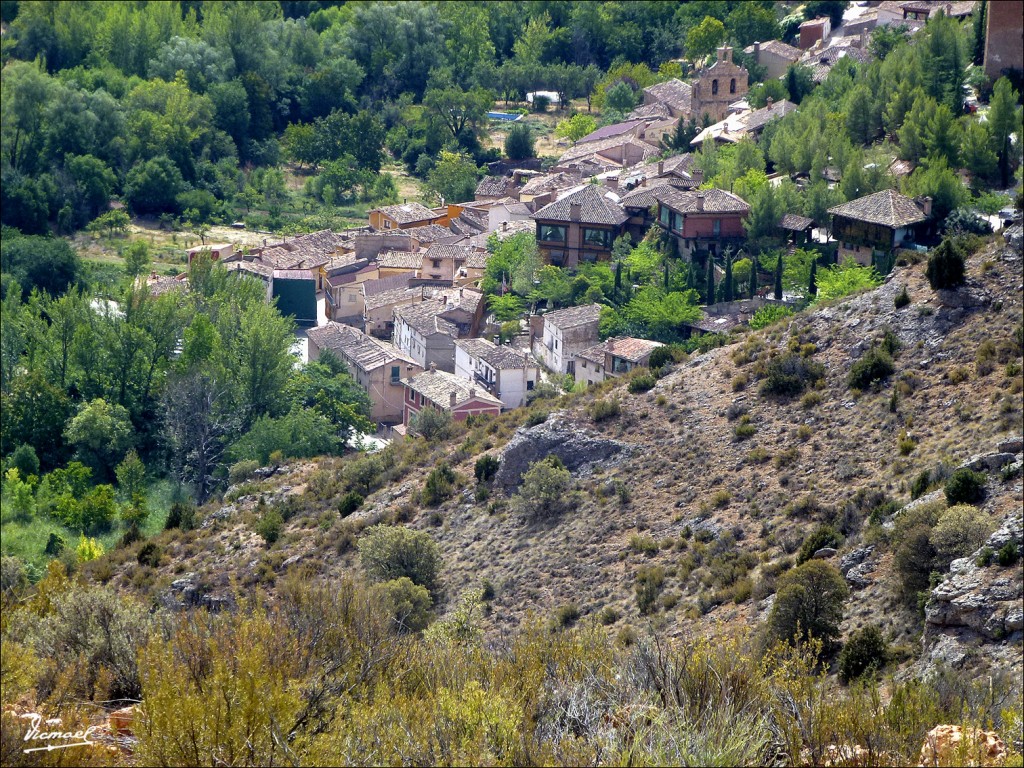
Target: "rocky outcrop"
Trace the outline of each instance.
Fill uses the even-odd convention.
[[[207,592],[202,585],[195,582],[195,573],[188,573],[183,577],[173,581],[160,597],[160,602],[163,607],[174,610],[183,610],[187,608],[204,607],[213,612],[229,609],[235,606],[234,598],[230,594],[222,595],[217,595]]]
[[[1006,745],[997,733],[973,728],[966,729],[956,725],[938,725],[926,735],[920,754],[920,766],[946,766],[950,765],[971,766],[992,766],[1001,765],[1007,757]]]
[[[522,475],[531,464],[550,455],[556,455],[570,472],[582,471],[597,463],[605,467],[630,454],[633,449],[629,445],[588,432],[568,420],[564,412],[551,413],[545,422],[531,427],[521,427],[509,442],[501,455],[501,462],[494,484],[505,489],[512,489],[518,486]]]
[[[874,581],[869,575],[876,569],[877,564],[871,557],[875,550],[874,546],[869,546],[856,549],[848,553],[841,558],[839,564],[839,569],[849,585],[855,589],[863,589]]]

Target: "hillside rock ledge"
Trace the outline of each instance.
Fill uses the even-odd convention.
[[[577,424],[568,419],[566,412],[552,412],[545,422],[529,427],[520,427],[505,448],[501,455],[501,463],[495,479],[495,484],[508,490],[517,487],[523,474],[531,464],[550,455],[556,455],[570,472],[585,472],[598,462],[605,468],[614,460],[621,460],[633,452],[632,446],[615,440],[604,438],[583,429]]]

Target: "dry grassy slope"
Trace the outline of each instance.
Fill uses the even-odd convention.
[[[488,580],[497,588],[488,620],[493,631],[514,627],[529,612],[545,616],[572,602],[586,615],[613,606],[621,615],[616,624],[641,627],[649,623],[671,635],[699,624],[753,624],[765,617],[768,604],[753,597],[738,604],[728,601],[702,615],[698,601],[715,591],[698,584],[708,565],[681,579],[678,567],[694,544],[678,545],[685,528],[732,532],[739,542],[728,548],[755,553],[758,565],[748,576],[756,586],[765,566],[790,554],[827,513],[792,515],[786,506],[812,496],[823,509],[843,509],[859,490],[879,490],[904,502],[913,476],[942,462],[954,465],[974,454],[991,451],[1000,439],[1021,433],[1021,374],[1007,375],[1005,363],[983,376],[975,370],[976,351],[986,339],[998,343],[1011,339],[1022,315],[1020,257],[994,245],[969,260],[967,295],[981,297],[984,305],[962,310],[942,305],[923,277],[924,264],[896,269],[882,288],[813,311],[682,364],[649,392],[632,396],[623,386],[577,398],[563,417],[585,429],[636,446],[630,458],[578,478],[578,508],[549,523],[528,523],[506,510],[500,496],[478,504],[472,498],[474,455],[455,465],[464,482],[462,491],[435,511],[419,508],[417,498],[432,458],[394,485],[371,496],[356,517],[373,519],[398,509],[416,507],[407,524],[431,531],[444,553],[448,609],[461,591]],[[117,569],[119,583],[158,588],[191,573],[212,592],[235,585],[269,584],[294,562],[328,576],[357,566],[353,549],[336,546],[340,527],[328,503],[291,521],[270,554],[249,528],[254,496],[218,513],[221,520],[206,531],[193,532],[166,544],[170,562],[153,574],[128,562]],[[819,404],[764,399],[757,394],[756,360],[743,359],[785,347],[793,340],[818,347],[813,357],[827,367]],[[846,631],[869,621],[881,622],[898,645],[914,646],[921,623],[892,597],[887,555],[882,557],[870,586],[854,593],[847,607]],[[903,341],[893,378],[879,389],[856,396],[845,385],[851,361],[889,326]],[[663,605],[651,616],[640,616],[633,590],[638,569],[656,564],[666,569]],[[1000,519],[1021,504],[1020,480],[1000,484],[985,505]],[[593,397],[620,397],[622,415],[596,426],[586,414]],[[304,465],[266,484],[277,494],[300,494],[313,465]],[[738,443],[728,411],[736,402],[745,405],[757,433]],[[664,546],[652,555],[634,552],[629,543],[635,535],[649,536]],[[905,427],[919,441],[908,456],[900,456],[897,437]],[[892,301],[905,285],[913,303],[897,311]],[[840,549],[840,555],[864,543],[859,532]],[[745,374],[750,382],[745,391],[734,391],[734,378]],[[615,481],[628,487],[630,499],[624,503],[614,489]],[[894,386],[902,392],[896,414],[889,410]],[[437,459],[455,450],[455,442],[433,454]],[[759,448],[769,460],[749,458]]]

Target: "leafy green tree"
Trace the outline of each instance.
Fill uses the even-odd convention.
[[[954,239],[945,237],[938,247],[933,250],[929,257],[926,274],[930,284],[933,290],[951,289],[963,284],[965,273],[965,254]]]
[[[343,446],[337,431],[329,420],[315,410],[294,408],[290,412],[277,418],[262,416],[255,421],[249,431],[233,444],[229,452],[232,461],[256,460],[261,467],[269,464],[271,455],[279,452],[284,458],[307,458],[338,453]]]
[[[768,618],[768,635],[770,639],[785,642],[813,638],[822,640],[827,648],[839,635],[839,627],[843,614],[843,607],[848,591],[845,581],[835,566],[821,560],[811,560],[785,573],[779,578],[776,599]]]
[[[534,144],[532,135],[528,126],[520,124],[516,124],[510,129],[505,141],[505,153],[508,158],[514,161],[530,158],[534,156]]]
[[[767,41],[777,39],[781,36],[781,30],[777,21],[774,9],[755,3],[740,3],[728,16],[725,21],[725,26],[736,40],[740,47],[745,47],[757,41]]]
[[[1022,122],[1022,108],[1018,106],[1020,95],[1012,86],[1008,78],[1002,76],[994,85],[987,121],[991,129],[992,145],[997,156],[1002,188],[1008,187],[1012,170],[1011,162],[1014,157],[1010,137],[1015,131],[1020,137]]]
[[[184,190],[184,180],[178,167],[168,156],[160,156],[134,166],[128,173],[125,181],[124,194],[125,199],[132,211],[140,214],[165,212],[178,210],[176,200],[178,194]]]
[[[747,95],[748,103],[755,109],[766,107],[768,98],[771,98],[775,103],[789,98],[789,94],[784,83],[780,80],[772,78],[761,83],[759,83],[750,88]]]
[[[575,144],[580,139],[596,130],[597,126],[597,122],[592,116],[582,113],[578,113],[565,120],[559,122],[556,127],[555,134],[558,138],[566,138]]]
[[[476,132],[494,101],[494,94],[482,88],[477,88],[466,91],[455,84],[445,87],[434,87],[427,91],[423,100],[424,107],[450,132],[452,139],[459,143],[465,129]]]
[[[980,190],[990,181],[994,179],[998,170],[998,156],[992,148],[992,140],[988,122],[983,123],[978,121],[970,120],[963,125],[960,153],[964,167],[971,173],[971,185],[974,190]]]
[[[520,514],[532,519],[543,520],[553,518],[572,507],[571,491],[573,486],[572,476],[556,456],[550,456],[534,463],[523,475],[521,484],[517,493],[513,498],[513,508]]]
[[[372,431],[372,426],[368,420],[370,413],[370,402],[366,390],[353,379],[339,359],[327,350],[318,359],[303,366],[301,370],[292,376],[285,389],[286,397],[295,405],[316,410],[334,426],[343,440],[348,441],[357,434]]]
[[[115,174],[102,160],[91,155],[67,156],[66,165],[69,176],[74,180],[79,201],[79,212],[83,220],[92,219],[107,208],[117,181]]]
[[[3,428],[0,432],[0,451],[7,454],[23,443],[31,445],[36,451],[44,468],[51,468],[61,463],[66,457],[64,429],[73,412],[73,405],[64,391],[54,386],[38,371],[31,371],[14,379],[8,393],[2,393]]]
[[[115,503],[114,490],[111,485],[104,484],[95,486],[81,500],[78,525],[72,527],[78,527],[84,532],[97,532],[109,528],[115,517],[117,509]]]
[[[136,277],[146,272],[151,262],[148,243],[144,240],[136,240],[129,245],[124,254],[125,270],[126,274],[131,278]]]
[[[316,130],[312,124],[293,123],[286,128],[282,138],[283,149],[286,156],[298,164],[300,168],[305,164],[316,167],[320,159],[316,138]]]
[[[512,294],[507,294],[503,296],[497,294],[488,296],[487,302],[489,310],[494,312],[496,322],[503,323],[513,321],[517,321],[522,315],[525,308],[522,299]]]
[[[922,70],[925,90],[932,98],[946,106],[953,116],[960,116],[963,106],[963,89],[968,54],[965,50],[964,40],[961,34],[959,21],[939,13],[929,19],[924,31],[924,38],[920,45]]]
[[[686,51],[689,58],[694,61],[701,59],[713,53],[726,40],[726,26],[719,20],[711,16],[705,16],[701,22],[689,30],[686,37]]]
[[[21,444],[8,458],[8,466],[18,470],[20,477],[26,480],[32,476],[39,476],[40,472],[40,464],[38,456],[34,448],[27,444]]]
[[[367,529],[358,542],[361,565],[371,581],[387,582],[404,577],[427,590],[432,595],[439,595],[442,560],[437,543],[425,532],[391,525],[376,525]]]
[[[612,86],[608,91],[605,100],[605,104],[608,109],[623,113],[629,112],[635,107],[637,99],[636,95],[630,85],[624,81],[619,81]]]
[[[951,212],[969,201],[969,192],[955,172],[941,159],[929,160],[916,169],[906,181],[906,188],[912,195],[928,196],[932,198],[932,215],[937,219],[943,219]]]
[[[118,483],[118,487],[124,499],[133,504],[137,498],[144,501],[146,488],[145,483],[146,468],[135,450],[131,449],[115,469],[115,473]]]
[[[446,201],[453,202],[467,201],[473,198],[478,181],[479,173],[476,165],[467,156],[442,150],[440,159],[427,176],[427,188]]]
[[[704,300],[707,305],[713,304],[715,300],[715,280],[714,261],[710,254],[707,256],[706,271],[706,282]]]
[[[413,633],[421,631],[430,623],[433,600],[428,590],[404,576],[397,579],[386,581],[374,588],[381,602],[386,607],[391,620],[399,633]]]
[[[813,81],[811,70],[807,67],[802,65],[794,64],[788,67],[785,80],[785,86],[788,96],[787,98],[794,103],[801,104],[804,98],[811,93],[815,85]]]
[[[840,264],[835,265],[816,273],[817,293],[817,300],[823,301],[841,297],[858,291],[875,287],[881,283],[881,278],[873,267],[867,267],[859,264],[851,258],[847,258]]]
[[[134,430],[125,407],[115,404],[109,404],[100,397],[83,406],[67,425],[65,436],[69,444],[75,447],[77,457],[86,465],[93,469],[97,477],[108,477],[111,469],[128,451],[134,440]]]
[[[52,296],[59,296],[80,280],[83,272],[81,260],[77,252],[63,239],[20,234],[5,227],[0,243],[0,267],[4,273],[11,275],[26,296],[36,287]]]

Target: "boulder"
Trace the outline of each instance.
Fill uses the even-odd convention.
[[[993,452],[995,453],[983,454],[974,456],[965,462],[961,464],[959,468],[966,468],[975,471],[996,471],[1005,465],[1013,462],[1015,458],[1014,453],[1000,452]]]
[[[108,717],[108,726],[111,733],[115,735],[133,735],[132,730],[133,725],[137,712],[137,707],[133,705],[113,711]]]
[[[1024,451],[1024,437],[1019,436],[1005,440],[997,444],[997,451],[1001,453],[1018,454]]]
[[[990,766],[1002,764],[1007,755],[1006,745],[996,733],[973,728],[966,729],[956,725],[939,725],[932,729],[926,736],[921,750],[920,761],[921,766],[947,766],[951,765],[972,766]]]
[[[856,549],[848,553],[841,558],[839,562],[839,570],[845,577],[850,570],[864,562],[874,551],[874,546],[869,546]]]
[[[837,549],[830,547],[824,547],[814,552],[812,557],[815,559],[826,559],[834,557],[837,553]]]
[[[875,570],[875,564],[872,562],[864,562],[849,569],[845,575],[846,580],[849,585],[855,589],[862,589],[870,585],[873,580],[868,576]]]
[[[632,446],[594,434],[565,419],[564,413],[552,413],[545,422],[531,427],[520,427],[502,452],[500,466],[495,479],[495,484],[508,490],[518,487],[523,473],[529,469],[530,465],[551,455],[556,455],[570,472],[576,472],[599,462],[607,469],[610,460],[627,455],[632,452]]]

